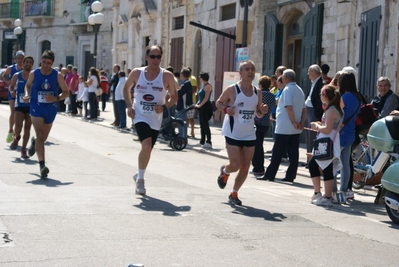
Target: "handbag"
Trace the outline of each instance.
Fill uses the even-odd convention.
[[[95,90],[96,97],[97,96],[101,96],[102,94],[103,93],[101,88],[99,87],[98,86]]]
[[[337,127],[333,140],[329,137],[323,137],[315,139],[313,145],[313,158],[316,160],[329,160],[334,158],[334,142],[342,121],[342,119]]]

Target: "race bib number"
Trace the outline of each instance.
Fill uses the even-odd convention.
[[[19,103],[24,103],[24,99],[23,99],[25,94],[24,93],[20,93],[18,97]]]
[[[147,114],[145,115],[152,114],[154,113],[154,106],[157,104],[153,102],[149,102],[141,101],[140,104],[140,108],[142,112],[142,114]]]
[[[248,124],[246,123],[251,123],[253,120],[254,111],[242,110],[240,110],[238,118],[239,118],[239,122],[241,123]]]
[[[53,92],[51,91],[39,91],[38,94],[38,102],[41,103],[50,103],[46,100],[46,96],[53,96]]]

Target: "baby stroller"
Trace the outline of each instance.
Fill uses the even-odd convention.
[[[187,144],[187,136],[181,137],[178,132],[178,127],[184,127],[184,122],[181,118],[177,118],[183,113],[194,108],[194,105],[192,105],[178,112],[173,116],[170,115],[169,108],[164,111],[162,124],[159,133],[165,141],[170,141],[169,145],[174,149],[179,151],[184,149]]]

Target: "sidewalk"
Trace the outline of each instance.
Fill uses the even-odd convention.
[[[185,149],[190,149],[199,153],[206,154],[224,159],[228,159],[227,154],[225,147],[225,140],[221,133],[221,124],[212,124],[210,125],[212,137],[212,149],[206,149],[202,148],[199,144],[200,138],[200,129],[199,125],[198,120],[196,120],[194,134],[195,132],[195,138],[189,138],[187,145]],[[105,112],[101,112],[98,121],[93,122],[93,124],[97,124],[105,127],[114,128],[110,125],[114,120],[114,118],[112,102],[107,102]],[[301,163],[306,162],[306,144],[302,143],[301,142],[299,150],[299,158],[298,175],[302,176],[309,177],[309,173],[307,169],[301,166]],[[264,147],[264,152],[271,150],[273,146],[273,142],[272,138],[265,138]],[[278,173],[284,172],[289,163],[282,163]],[[269,160],[270,154],[265,154],[265,169],[269,164]],[[159,137],[158,142],[162,144],[168,145],[170,143],[160,138]],[[131,125],[131,119],[127,117],[127,126],[130,127]],[[278,178],[284,178],[284,174],[277,174]]]

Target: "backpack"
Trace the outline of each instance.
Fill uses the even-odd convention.
[[[374,107],[370,104],[362,104],[360,108],[360,112],[356,120],[356,133],[359,134],[366,134],[371,126],[378,118],[378,117],[375,111],[374,112]]]

